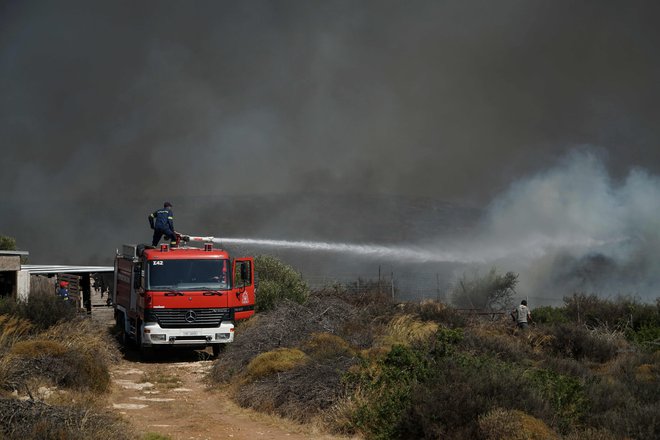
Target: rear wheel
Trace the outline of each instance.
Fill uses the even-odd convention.
[[[119,341],[122,346],[127,347],[128,340],[125,328],[125,320],[123,312],[116,312],[116,322],[117,336]]]

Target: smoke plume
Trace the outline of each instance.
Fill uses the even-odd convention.
[[[648,300],[657,296],[660,282],[660,178],[641,168],[631,169],[628,174],[619,179],[613,178],[595,150],[583,149],[571,153],[547,170],[518,181],[491,203],[478,239],[467,246],[483,253],[486,259],[502,267],[515,267],[521,272],[521,292],[541,298],[551,298],[578,291],[608,295],[634,295]]]
[[[22,2],[0,2],[0,233],[15,237],[34,263],[108,264],[121,243],[150,241],[146,215],[167,200],[174,202],[177,229],[192,234],[428,246],[424,239],[456,237],[475,230],[479,240],[462,240],[463,252],[522,265],[531,259],[525,284],[531,289],[548,291],[554,283],[588,289],[627,290],[624,285],[654,286],[655,175],[660,174],[660,75],[658,2],[490,1],[225,1],[93,2],[76,0]],[[597,145],[606,160],[587,155],[569,156],[559,168],[551,165],[579,145]],[[480,211],[494,199],[486,220],[474,230]]]

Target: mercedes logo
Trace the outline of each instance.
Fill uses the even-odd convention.
[[[196,320],[196,314],[194,311],[190,310],[186,312],[185,317],[186,322],[191,323],[195,322]]]

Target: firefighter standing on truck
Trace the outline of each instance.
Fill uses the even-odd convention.
[[[170,240],[170,246],[176,246],[177,242],[176,235],[174,231],[172,205],[169,201],[164,203],[164,208],[157,210],[150,214],[149,219],[150,226],[154,231],[152,243],[152,246],[157,246],[162,236]]]

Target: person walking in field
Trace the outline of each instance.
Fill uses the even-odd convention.
[[[173,219],[172,204],[169,202],[165,202],[163,208],[155,211],[149,215],[149,222],[152,229],[154,230],[152,242],[152,246],[157,246],[160,240],[163,236],[170,241],[170,246],[176,246],[177,242],[173,224]]]
[[[531,313],[527,305],[527,300],[522,300],[520,305],[516,307],[517,308],[512,311],[511,315],[514,320],[517,324],[518,328],[523,329],[523,330],[527,328],[532,319]]]

